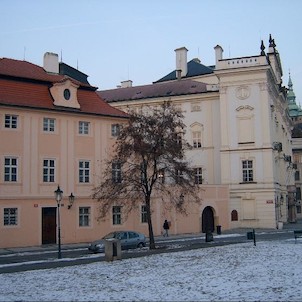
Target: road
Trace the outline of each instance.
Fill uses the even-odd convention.
[[[68,245],[62,247],[62,259],[57,259],[57,246],[23,249],[0,250],[0,274],[18,272],[30,270],[52,268],[84,264],[105,260],[105,253],[95,254],[88,253],[87,244],[80,244],[78,245]],[[247,235],[245,231],[238,233],[233,233],[218,235],[214,234],[214,241],[206,242],[204,234],[195,234],[179,236],[171,236],[167,238],[160,237],[156,238],[156,250],[149,250],[148,247],[141,249],[122,251],[122,259],[140,257],[153,254],[173,252],[201,248],[208,248],[216,246],[249,242],[253,245],[255,241],[247,239]],[[278,240],[293,239],[293,230],[284,230],[256,231],[256,232],[256,243],[265,240]]]

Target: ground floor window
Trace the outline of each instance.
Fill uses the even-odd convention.
[[[147,209],[146,205],[142,205],[141,208],[141,223],[147,223]]]
[[[80,207],[79,210],[79,226],[82,227],[90,226],[90,211],[91,213],[90,207]]]
[[[17,219],[18,209],[16,208],[4,208],[4,225],[17,225]]]
[[[113,206],[112,211],[112,217],[113,225],[120,225],[121,223],[121,206]]]

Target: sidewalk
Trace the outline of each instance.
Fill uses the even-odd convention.
[[[38,252],[42,252],[53,251],[57,250],[58,246],[57,244],[49,244],[51,245],[35,246],[26,247],[8,248],[4,248],[0,249],[0,255],[6,255],[15,253]],[[283,232],[289,231],[288,232],[296,230],[302,230],[302,219],[300,219],[295,223],[287,223],[283,225],[283,229],[255,229],[256,234],[257,233]],[[206,234],[202,233],[187,233],[189,234],[171,235],[168,237],[159,236],[155,236],[155,241],[160,240],[170,240],[182,238],[199,237],[204,238]],[[63,244],[61,246],[62,251],[70,249],[87,249],[90,242],[85,243]],[[245,234],[251,231],[251,228],[237,228],[223,231],[225,230],[222,229],[221,235],[228,234],[228,235],[235,234]],[[214,232],[214,236],[217,234]]]

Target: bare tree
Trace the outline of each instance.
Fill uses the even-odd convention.
[[[144,202],[146,208],[150,245],[150,249],[155,249],[155,244],[152,223],[151,201],[153,196],[161,196],[163,204],[174,208],[185,215],[188,202],[200,202],[199,186],[194,183],[194,171],[185,157],[185,151],[189,146],[184,139],[185,126],[183,122],[183,114],[168,102],[157,108],[148,108],[141,115],[130,111],[128,123],[120,128],[120,132],[115,145],[114,152],[111,159],[107,161],[102,183],[94,189],[93,197],[100,202],[100,218],[105,218],[111,209],[113,205],[117,204],[122,207],[124,215],[128,214]]]

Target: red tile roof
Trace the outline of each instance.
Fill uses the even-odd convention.
[[[96,88],[86,84],[67,77],[81,87],[78,88],[78,101],[81,107],[79,110],[55,106],[49,89],[54,83],[62,82],[67,76],[56,74],[48,74],[43,68],[28,62],[10,59],[4,58],[0,60],[0,105],[18,106],[53,110],[76,111],[83,113],[119,117],[126,117],[127,114],[111,106],[101,99],[96,92]]]
[[[199,93],[203,93],[207,92],[206,84],[204,83],[191,80],[181,80],[177,81],[151,84],[149,85],[137,86],[124,88],[120,88],[108,90],[98,91],[99,96],[103,98],[106,102],[110,102],[130,100],[136,100],[149,98],[162,97],[176,96],[181,95],[186,95]]]

